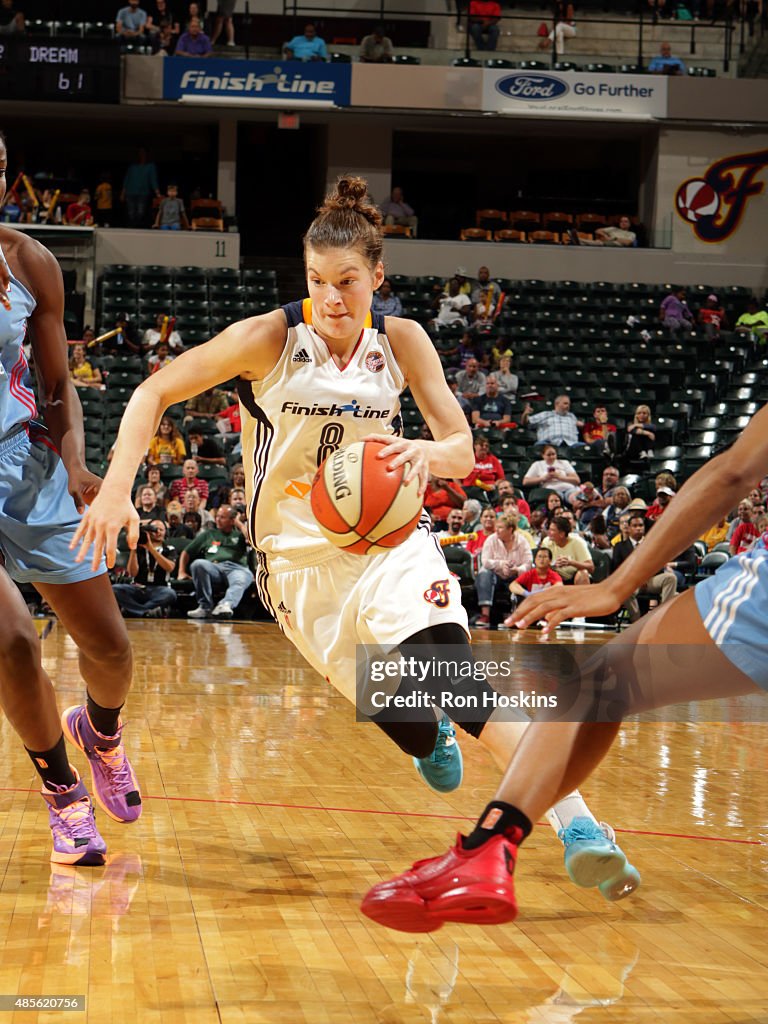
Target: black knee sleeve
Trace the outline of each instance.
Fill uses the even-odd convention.
[[[424,679],[402,679],[401,689],[409,682],[411,688],[429,692],[436,706],[442,707],[450,719],[472,736],[479,737],[494,708],[492,698],[485,699],[485,695],[495,693],[482,675],[474,671],[457,677],[442,673],[438,666],[447,659],[465,665],[475,665],[470,643],[464,630],[457,623],[442,623],[427,628],[412,635],[399,645],[400,654],[406,658],[414,657],[421,665],[431,664],[435,669]],[[459,707],[449,706],[442,696],[448,692]]]

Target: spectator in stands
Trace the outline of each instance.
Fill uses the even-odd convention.
[[[499,284],[490,278],[489,267],[481,266],[478,272],[478,277],[471,290],[470,297],[473,308],[475,330],[481,330],[488,331],[493,327],[502,309],[502,292]]]
[[[167,341],[160,341],[157,345],[154,351],[147,360],[148,374],[151,375],[169,364],[174,360],[175,356],[170,353],[169,345]]]
[[[618,225],[612,225],[597,228],[592,239],[581,238],[576,230],[570,228],[568,233],[572,243],[591,246],[628,247],[637,246],[637,237],[635,232],[631,230],[631,219],[624,214],[619,220]]]
[[[146,472],[146,482],[137,489],[135,496],[135,504],[137,508],[139,507],[141,487],[146,486],[152,487],[155,493],[155,498],[156,504],[160,507],[164,507],[167,500],[167,489],[161,478],[161,474],[159,466],[148,466]]]
[[[458,538],[465,538],[466,534],[463,525],[463,517],[461,509],[456,508],[452,508],[448,513],[444,523],[444,528],[441,532],[436,532],[436,536],[442,547],[452,543],[452,539],[456,537],[455,544],[465,547],[466,543],[466,539],[460,540]]]
[[[218,388],[210,388],[201,394],[189,400],[185,405],[185,415],[183,421],[185,425],[192,419],[207,419],[214,420],[231,405],[226,393]]]
[[[180,466],[186,457],[186,448],[182,437],[174,421],[165,414],[162,418],[148,450],[147,460],[150,465],[175,464]]]
[[[373,312],[386,316],[390,316],[403,317],[403,310],[401,301],[394,293],[391,279],[385,278],[379,288],[372,297],[371,308]]]
[[[166,507],[167,533],[167,538],[185,537],[183,538],[192,539],[197,531],[183,524],[183,510],[181,504],[177,501],[169,501]]]
[[[244,489],[245,485],[245,477],[244,468],[242,463],[236,463],[229,469],[229,478],[227,482],[219,486],[213,493],[209,495],[208,508],[216,508],[223,504],[228,503],[228,498],[232,488]]]
[[[476,576],[475,583],[479,608],[479,614],[471,621],[476,628],[490,628],[490,612],[498,580],[508,583],[530,568],[532,563],[531,549],[528,542],[519,532],[513,517],[499,516],[496,521],[495,533],[488,537],[482,546],[481,567]]]
[[[561,499],[567,501],[571,495],[578,491],[580,484],[580,479],[571,463],[566,460],[558,458],[556,448],[550,444],[546,444],[542,450],[542,458],[532,463],[526,472],[522,482],[524,487],[531,488],[544,488],[557,492]]]
[[[140,345],[134,341],[134,325],[127,313],[123,312],[117,315],[115,325],[116,333],[101,343],[101,352],[124,355],[127,350],[136,355],[140,354],[141,350]]]
[[[170,497],[183,503],[187,490],[196,489],[200,498],[200,504],[196,511],[206,508],[209,492],[208,483],[198,476],[199,467],[195,458],[189,458],[184,461],[182,469],[183,476],[172,481],[170,489]]]
[[[137,507],[141,525],[145,525],[157,519],[159,520],[164,519],[164,511],[162,507],[158,502],[154,488],[148,484],[144,484],[139,490],[139,501]]]
[[[551,522],[556,515],[562,514],[563,508],[562,500],[559,493],[555,491],[549,490],[545,500],[544,506],[542,510],[544,514],[544,522],[547,530]]]
[[[564,38],[574,38],[576,31],[574,16],[574,5],[566,0],[555,0],[554,29],[541,39],[538,45],[539,49],[544,50],[548,49],[554,40],[556,53],[559,57],[564,54]]]
[[[165,57],[174,55],[178,37],[173,31],[170,22],[164,20],[160,22],[158,31],[152,34],[151,41],[155,55]]]
[[[103,227],[109,227],[113,219],[113,190],[111,173],[105,170],[99,177],[94,193],[96,207],[95,212],[95,221],[98,226]]]
[[[460,394],[470,402],[484,392],[486,383],[486,376],[480,371],[478,361],[474,358],[470,358],[467,362],[465,368],[457,373],[455,378],[458,388]]]
[[[468,496],[457,481],[430,475],[424,497],[424,506],[429,511],[433,521],[432,529],[435,531],[444,529],[449,513],[454,509],[460,511]]]
[[[169,8],[168,0],[145,0],[148,17],[147,24],[147,31],[152,34],[159,35],[164,22],[168,27],[170,34],[178,36],[180,33],[180,24],[173,11]]]
[[[709,294],[704,304],[699,310],[697,320],[699,324],[703,326],[705,335],[709,340],[716,341],[720,339],[722,329],[727,329],[728,325],[726,314],[716,294]]]
[[[753,506],[749,499],[744,499],[739,505],[738,510],[739,518],[735,522],[735,527],[730,533],[729,539],[731,555],[739,554],[747,550],[752,546],[752,542],[760,536],[760,532],[755,522]]]
[[[190,228],[183,201],[178,195],[178,186],[170,183],[167,187],[166,196],[161,199],[157,209],[156,217],[152,226],[161,230],[171,230],[176,231]]]
[[[626,446],[623,458],[624,464],[629,465],[651,458],[653,453],[657,428],[651,421],[651,411],[647,405],[640,405],[636,408],[633,420],[627,427],[627,435]]]
[[[191,427],[187,433],[190,456],[196,460],[198,464],[226,466],[226,458],[217,440],[212,436],[205,436],[199,427]]]
[[[24,13],[15,6],[14,0],[1,0],[0,5],[0,35],[24,34],[26,26]]]
[[[726,542],[729,524],[727,519],[724,515],[719,521],[702,534],[700,538],[706,545],[709,553],[719,544]]]
[[[593,547],[611,552],[613,549],[608,533],[605,516],[600,512],[590,521],[584,535],[588,543]]]
[[[361,42],[359,57],[361,63],[391,63],[393,58],[393,45],[391,39],[384,34],[384,29],[382,25],[377,25],[371,34],[364,36]]]
[[[211,37],[211,44],[215,46],[223,28],[225,30],[226,38],[226,47],[235,47],[235,38],[233,17],[235,6],[235,0],[218,0],[217,10],[214,19],[214,25]]]
[[[546,410],[531,416],[533,408],[529,403],[524,407],[520,423],[524,426],[529,423],[537,429],[537,444],[564,445],[572,446],[580,443],[579,429],[584,426],[570,410],[570,397],[566,394],[561,394],[555,397],[552,410]]]
[[[612,540],[619,532],[619,519],[621,515],[629,506],[631,499],[630,492],[626,487],[620,486],[616,486],[613,490],[610,499],[606,499],[605,494],[603,499],[609,502],[606,506],[604,514],[609,538]]]
[[[679,341],[682,332],[688,332],[693,328],[694,324],[693,316],[686,302],[686,292],[684,287],[678,287],[661,302],[659,317],[663,327],[668,330],[672,338]]]
[[[144,41],[148,17],[147,12],[139,6],[139,0],[128,0],[128,5],[119,10],[116,17],[115,33],[123,45]]]
[[[324,40],[318,36],[314,24],[307,23],[304,30],[304,34],[295,36],[283,46],[283,55],[285,59],[294,59],[306,62],[311,61],[324,61],[328,59],[327,48]]]
[[[606,502],[610,502],[614,490],[619,484],[620,475],[617,467],[613,465],[609,465],[604,468],[602,475],[601,491]]]
[[[67,207],[65,215],[65,223],[69,225],[78,226],[92,226],[94,220],[92,210],[90,203],[91,197],[87,189],[83,189],[79,194],[77,201],[70,203]]]
[[[514,425],[511,420],[512,411],[510,401],[500,394],[496,374],[489,374],[486,379],[485,394],[477,396],[472,402],[472,425],[476,428],[508,429]]]
[[[211,616],[222,619],[232,618],[235,610],[253,581],[253,577],[247,565],[246,525],[243,516],[235,513],[229,505],[222,505],[217,509],[214,528],[203,530],[181,554],[178,579],[188,578],[191,573],[198,605],[187,613],[189,618],[203,619]],[[214,595],[223,591],[223,595],[214,607]]]
[[[675,495],[675,491],[667,485],[657,486],[656,499],[648,508],[645,515],[646,525],[646,529],[649,529],[661,516],[668,507],[671,500]]]
[[[203,518],[200,513],[188,510],[183,510],[182,524],[184,529],[188,531],[188,535],[192,538],[197,537],[201,532],[203,528]],[[212,525],[213,519],[209,517],[206,521],[206,526]],[[192,497],[194,492],[190,491],[187,495],[188,499]],[[208,512],[204,514],[208,517]]]
[[[217,415],[216,424],[217,431],[226,438],[236,438],[241,432],[241,418],[239,401],[228,406]]]
[[[511,372],[512,353],[509,349],[500,354],[498,370],[496,372],[496,378],[500,393],[506,397],[512,402],[516,399],[517,392],[519,387],[519,378],[515,373]]]
[[[685,63],[679,58],[672,55],[672,50],[670,42],[666,41],[660,43],[659,55],[653,58],[650,62],[648,68],[648,72],[669,75],[686,75],[687,71]]]
[[[461,481],[463,488],[474,487],[487,492],[495,492],[496,483],[506,476],[502,465],[498,458],[490,452],[490,445],[487,439],[481,435],[474,439],[475,466],[465,479]]]
[[[748,497],[740,501],[735,515],[730,520],[726,540],[730,543],[734,533],[738,526],[742,523],[752,522],[754,520],[753,505],[752,499]]]
[[[578,520],[579,530],[585,530],[591,522],[601,511],[605,506],[604,499],[591,480],[582,483],[579,488],[566,499],[571,505]]]
[[[534,555],[534,567],[519,575],[509,586],[510,593],[514,599],[513,604],[517,604],[519,599],[523,599],[531,594],[547,589],[553,586],[563,586],[562,577],[552,569],[552,551],[547,547],[539,547]],[[511,612],[502,625],[506,628],[511,628]]]
[[[677,591],[677,579],[672,571],[662,569],[627,599],[623,606],[628,612],[631,623],[637,621],[640,617],[638,594],[647,594],[658,598],[660,605],[672,599]],[[615,572],[619,567],[633,552],[636,547],[642,542],[646,532],[646,524],[642,512],[630,514],[628,522],[628,538],[617,543],[613,548],[611,572]]]
[[[86,357],[86,348],[84,344],[74,344],[72,348],[69,364],[70,375],[76,387],[87,388],[102,388],[102,375],[99,369],[93,367]]]
[[[126,569],[133,582],[113,584],[113,591],[124,618],[150,618],[165,617],[176,602],[176,593],[166,584],[176,564],[176,550],[171,546],[165,544],[166,526],[162,520],[156,519],[140,530],[137,548],[130,551]]]
[[[481,511],[479,523],[472,532],[476,532],[476,538],[467,542],[467,548],[473,556],[479,557],[484,544],[488,537],[495,533],[497,517],[497,515],[493,508],[486,506]]]
[[[530,507],[527,501],[523,498],[518,496],[510,480],[503,478],[497,482],[496,488],[497,500],[498,505],[507,497],[511,497],[515,499],[516,507],[522,515],[527,519],[530,515]],[[497,512],[501,511],[500,507],[497,507]]]
[[[477,499],[467,499],[462,506],[463,532],[468,533],[474,532],[480,528],[480,516],[483,508]]]
[[[124,179],[121,194],[121,199],[126,205],[127,220],[130,227],[142,228],[147,225],[151,198],[160,196],[156,164],[148,159],[147,149],[139,148],[137,156],[137,160],[128,167]]]
[[[757,299],[751,298],[747,305],[747,311],[738,318],[735,325],[735,331],[739,334],[754,335],[761,344],[765,344],[766,335],[768,335],[768,311],[761,309]]]
[[[404,199],[402,187],[394,186],[391,191],[389,199],[379,205],[380,210],[383,216],[385,225],[400,225],[410,227],[413,237],[417,237],[418,219],[413,209]]]
[[[605,406],[599,405],[594,408],[592,420],[585,423],[582,432],[582,438],[591,451],[601,454],[611,455],[616,453],[616,426],[608,421],[608,415]],[[618,470],[615,476],[618,482]]]
[[[190,488],[186,490],[182,503],[183,515],[186,519],[187,514],[193,513],[199,517],[201,525],[204,529],[208,529],[214,522],[214,518],[208,509],[202,507],[202,503],[200,493],[196,488]]]
[[[460,340],[457,351],[457,358],[459,366],[464,369],[470,359],[475,359],[478,363],[481,369],[485,370],[490,364],[489,356],[485,349],[483,342],[479,337],[465,330]]]
[[[470,0],[469,9],[469,31],[477,49],[487,51],[496,51],[500,30],[499,25],[502,16],[501,5],[495,0]]]
[[[175,56],[202,58],[212,57],[213,53],[211,41],[203,31],[202,24],[199,18],[192,18],[189,22],[187,29],[179,38],[175,51]]]
[[[157,346],[161,339],[167,343],[171,351],[175,353],[182,351],[183,347],[181,336],[175,327],[169,331],[170,326],[175,323],[175,319],[164,313],[157,313],[155,327],[146,329],[142,339],[142,347],[145,352],[151,352]]]
[[[585,541],[574,533],[572,523],[566,515],[556,516],[550,524],[548,537],[544,540],[542,546],[549,548],[553,556],[553,566],[563,579],[564,584],[587,585],[591,582],[591,575],[594,571],[594,564]]]

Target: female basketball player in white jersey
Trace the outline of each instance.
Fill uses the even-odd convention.
[[[564,793],[585,780],[606,756],[625,716],[680,703],[759,694],[768,692],[768,533],[764,533],[750,550],[732,558],[713,575],[662,606],[603,647],[569,683],[580,704],[568,721],[547,721],[546,711],[528,728],[511,761],[499,789],[468,838],[462,838],[443,857],[424,860],[399,877],[373,887],[363,902],[363,911],[381,923],[407,931],[430,931],[449,921],[496,923],[513,920],[516,912],[511,866],[516,862],[518,848],[539,816]],[[768,405],[758,412],[731,449],[709,462],[685,484],[644,542],[607,580],[590,588],[555,588],[527,598],[512,616],[520,628],[546,617],[549,629],[575,616],[600,616],[616,611],[648,578],[729,511],[768,471]]]
[[[61,273],[54,257],[34,239],[16,230],[0,226],[0,544],[5,566],[0,571],[0,705],[24,744],[42,780],[53,836],[52,861],[73,864],[103,864],[106,845],[96,829],[91,799],[66,755],[63,733],[89,757],[96,800],[114,820],[134,821],[142,811],[138,787],[122,746],[119,712],[131,683],[132,661],[129,640],[102,561],[93,567],[77,565],[69,544],[85,503],[98,491],[101,481],[86,470],[81,406],[69,376],[67,344],[63,328],[64,295]],[[39,640],[25,604],[11,580],[32,583],[56,613],[80,650],[80,667],[88,689],[87,705],[70,708],[59,718],[52,684],[42,667]],[[44,423],[40,421],[23,345],[31,339]],[[7,156],[5,141],[0,133],[0,199],[5,195]]]
[[[380,456],[392,468],[410,462],[409,478],[417,477],[423,494],[430,473],[451,478],[465,476],[473,464],[472,434],[445,381],[436,351],[420,325],[406,319],[370,316],[371,296],[383,279],[381,215],[368,199],[366,182],[358,178],[341,178],[304,237],[309,299],[231,326],[207,344],[187,352],[139,386],[126,409],[107,478],[77,533],[82,561],[92,544],[94,566],[106,549],[108,565],[113,563],[118,532],[125,525],[131,547],[137,543],[138,517],[130,498],[134,478],[163,410],[227,379],[238,376],[250,537],[258,557],[257,585],[263,602],[307,661],[353,703],[356,697],[356,644],[407,649],[426,659],[438,657],[447,644],[470,659],[466,613],[461,604],[460,589],[426,523],[391,552],[363,557],[341,552],[322,535],[312,515],[307,491],[319,464],[336,448],[372,435],[390,437]],[[449,723],[425,709],[420,719],[406,723],[373,716],[382,729],[419,762],[420,771],[435,788],[453,789],[461,782],[460,754]],[[567,832],[574,819],[590,824],[590,834],[570,835],[603,863],[602,873],[576,872],[578,884],[601,885],[608,899],[620,898],[635,889],[640,877],[592,818],[577,793],[562,803],[553,826]],[[500,763],[505,764],[525,725],[506,721],[463,721],[459,715],[456,722],[486,745]],[[408,385],[434,437],[434,441],[399,438],[399,393]],[[453,775],[447,783],[430,757],[438,743]]]

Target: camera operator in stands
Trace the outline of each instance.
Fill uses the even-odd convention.
[[[113,591],[122,614],[127,618],[152,618],[167,617],[168,611],[176,602],[176,594],[166,582],[175,568],[176,552],[173,547],[165,545],[166,526],[160,519],[140,527],[137,549],[130,552],[126,569],[128,576],[132,577],[132,583],[113,583]]]

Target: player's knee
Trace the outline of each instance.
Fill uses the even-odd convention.
[[[426,758],[433,753],[437,741],[438,731],[437,721],[433,717],[431,721],[388,721],[381,716],[375,716],[372,720],[393,740],[404,753],[417,758]]]
[[[14,622],[11,630],[4,629],[0,634],[0,675],[4,681],[13,677],[25,682],[35,677],[41,666],[39,639],[32,620]]]

